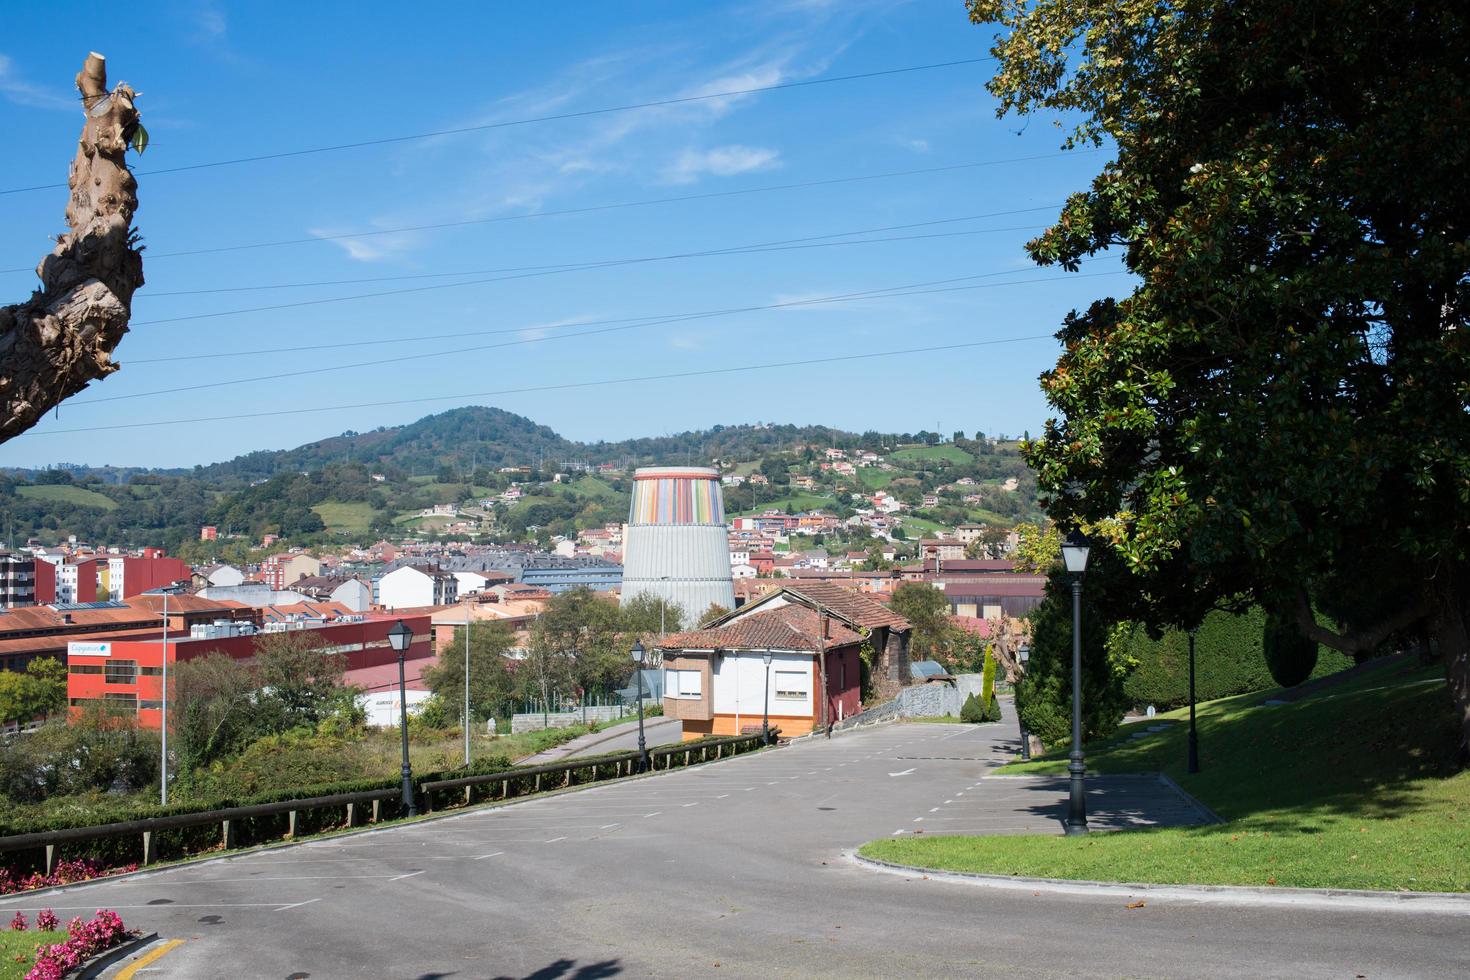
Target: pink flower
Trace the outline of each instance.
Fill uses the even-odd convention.
[[[17,911],[10,924],[10,929],[14,931],[26,931],[28,927],[27,922],[24,916],[21,912]]]
[[[40,911],[36,918],[36,929],[43,931],[53,931],[57,929],[59,922],[58,918],[52,910],[48,908]]]

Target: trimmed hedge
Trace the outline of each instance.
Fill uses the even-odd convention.
[[[1264,649],[1265,614],[1258,606],[1240,614],[1216,612],[1207,615],[1196,636],[1196,697],[1203,701],[1280,687],[1269,669]],[[1162,711],[1188,704],[1188,635],[1183,632],[1169,632],[1158,640],[1151,640],[1141,627],[1136,627],[1124,643],[1126,653],[1138,663],[1124,682],[1124,690],[1133,705],[1139,708],[1152,704]],[[1319,650],[1311,677],[1325,676],[1354,665],[1350,656],[1325,647]]]

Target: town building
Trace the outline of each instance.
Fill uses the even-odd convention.
[[[734,600],[729,549],[718,470],[700,467],[648,467],[635,470],[631,511],[624,539],[624,562],[621,597],[625,603],[641,595],[652,595],[678,604],[685,614],[685,627],[712,605],[733,608]]]
[[[313,556],[303,553],[288,552],[269,556],[261,563],[259,579],[271,588],[278,590],[292,586],[297,580],[304,577],[319,576],[321,572],[321,562]]]
[[[454,575],[435,566],[423,565],[402,565],[374,580],[373,589],[376,604],[387,609],[438,606],[452,604],[458,600],[458,582]]]

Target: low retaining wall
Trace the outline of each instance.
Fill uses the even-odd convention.
[[[624,706],[610,705],[612,706],[594,706],[569,712],[537,713],[520,713],[512,715],[511,726],[511,734],[543,730],[547,728],[565,728],[589,722],[606,722],[636,717],[636,711],[631,712]]]

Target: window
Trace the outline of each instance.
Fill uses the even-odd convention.
[[[807,673],[803,671],[796,671],[776,670],[774,680],[775,694],[776,699],[805,700],[809,697],[809,686]]]
[[[68,669],[70,674],[103,674],[103,667],[99,664],[71,664]]]
[[[698,698],[702,696],[701,670],[675,669],[665,669],[665,696],[676,698]]]
[[[142,700],[137,703],[140,710],[158,710],[162,708],[163,701],[159,700]]]
[[[105,677],[105,684],[128,684],[135,683],[137,678],[137,662],[133,660],[109,660],[104,666],[103,672]]]
[[[119,703],[136,708],[138,698],[134,693],[106,693],[102,696],[104,701]]]
[[[139,674],[142,676],[161,676],[163,673],[163,667],[146,667],[146,666],[139,669]]]

